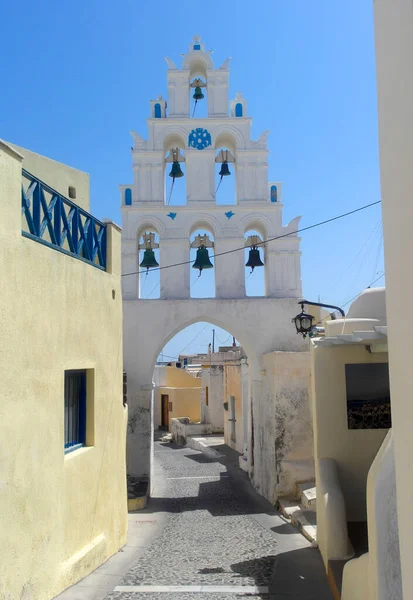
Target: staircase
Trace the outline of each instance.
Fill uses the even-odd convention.
[[[317,544],[316,540],[317,536],[316,513],[316,488],[314,480],[296,484],[296,490],[294,494],[290,496],[278,499],[277,506],[281,514],[293,524],[313,545]]]

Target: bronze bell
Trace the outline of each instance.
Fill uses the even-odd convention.
[[[213,264],[211,262],[209,258],[208,250],[204,246],[200,246],[197,251],[196,259],[192,267],[200,270],[200,275],[203,269],[208,269],[213,268]]]
[[[197,101],[202,99],[204,98],[204,94],[202,92],[201,87],[197,87],[199,86],[195,87],[195,90],[193,95],[193,99]]]
[[[148,273],[149,268],[152,268],[159,267],[159,263],[156,260],[153,249],[148,248],[146,250],[145,248],[143,259],[139,266],[142,268],[146,268]]]
[[[264,266],[264,264],[261,260],[259,250],[256,246],[252,246],[252,247],[249,252],[249,256],[248,261],[245,266],[250,267],[252,271],[253,271],[255,267],[260,267]]]
[[[231,173],[229,170],[228,164],[225,160],[222,164],[221,169],[219,173],[222,179],[222,177],[231,175]]]
[[[184,176],[184,174],[181,169],[180,165],[178,161],[173,161],[171,170],[169,174],[169,176],[173,178],[173,179],[177,178],[180,178]]]

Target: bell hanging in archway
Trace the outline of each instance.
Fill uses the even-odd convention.
[[[222,179],[222,177],[231,175],[231,173],[229,170],[228,164],[225,160],[222,164],[221,169],[219,173]]]
[[[180,165],[178,161],[173,161],[171,170],[169,174],[169,176],[173,178],[174,179],[183,177],[184,175],[183,171],[181,169]]]
[[[140,267],[142,268],[146,268],[147,272],[151,268],[159,267],[159,263],[156,260],[153,249],[148,248],[144,250],[144,254],[142,262],[140,263]]]
[[[199,270],[201,275],[202,269],[209,269],[214,267],[210,260],[207,248],[204,246],[200,246],[197,250],[196,259],[192,267]]]
[[[202,92],[201,87],[197,87],[199,86],[195,87],[195,90],[193,95],[193,99],[197,101],[202,99],[204,98],[204,94]]]
[[[264,266],[264,264],[261,260],[259,250],[256,246],[254,246],[250,249],[249,254],[249,256],[248,261],[245,266],[250,267],[252,271],[253,271],[255,267],[260,267]]]

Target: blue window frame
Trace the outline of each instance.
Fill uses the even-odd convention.
[[[126,188],[125,191],[125,205],[130,206],[132,205],[132,191],[130,188]]]
[[[157,118],[161,118],[161,107],[159,103],[156,103],[154,106],[154,117]]]
[[[86,441],[86,370],[65,370],[64,395],[64,443],[65,453],[73,451],[85,445]]]
[[[243,107],[241,103],[237,103],[235,107],[235,116],[238,117],[242,117],[243,115]]]

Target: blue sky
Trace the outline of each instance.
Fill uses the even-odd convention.
[[[218,66],[231,55],[230,97],[240,90],[248,101],[248,114],[253,117],[252,138],[269,128],[269,178],[283,181],[284,223],[301,214],[303,227],[380,199],[372,2],[367,0],[263,0],[256,4],[243,0],[231,5],[213,0],[207,4],[184,0],[179,3],[126,0],[116,3],[93,0],[64,3],[22,0],[18,3],[3,3],[0,15],[0,29],[4,54],[1,67],[0,137],[90,173],[93,214],[120,222],[118,184],[132,181],[129,130],[134,129],[145,136],[150,100],[160,94],[167,98],[165,54],[180,64],[180,52],[186,52],[193,35],[200,34]],[[302,235],[303,294],[312,299],[340,305],[363,289],[383,271],[380,206]],[[171,355],[178,353],[204,326],[198,323],[172,340],[164,351]],[[210,339],[211,325],[198,336],[186,351],[202,351]],[[208,281],[196,283],[201,296]],[[221,341],[229,335],[220,332]],[[259,273],[255,285],[259,289]]]

